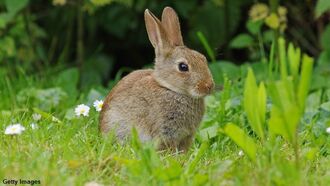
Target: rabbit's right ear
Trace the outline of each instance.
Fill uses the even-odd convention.
[[[166,31],[170,44],[171,44],[175,46],[182,46],[184,45],[181,32],[179,19],[176,13],[173,8],[169,7],[165,7],[162,14],[162,18],[161,21],[163,26]]]
[[[149,39],[156,51],[156,53],[157,53],[163,50],[169,46],[169,44],[164,28],[163,28],[161,23],[158,18],[151,13],[147,8],[144,13],[145,22],[148,35]]]

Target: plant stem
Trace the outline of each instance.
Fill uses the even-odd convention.
[[[36,47],[35,38],[33,32],[32,34],[30,25],[29,21],[29,18],[30,16],[28,8],[27,7],[24,11],[24,12],[23,16],[25,29],[28,35],[29,35],[28,39],[29,43],[34,55],[38,56],[38,59],[37,59],[35,64],[39,71],[42,71],[42,65],[41,60],[42,60],[39,56]]]
[[[279,49],[278,46],[279,48],[278,42],[279,34],[278,30],[273,30],[274,38],[274,53],[277,54],[279,50]],[[277,11],[277,9],[279,5],[279,0],[269,0],[270,11],[273,13],[276,13]],[[275,58],[275,63],[276,61],[275,68],[275,72],[278,73],[279,69],[279,65],[278,65],[280,61],[279,56],[274,56]]]
[[[77,7],[77,57],[76,55],[78,67],[81,75],[82,73],[83,66],[84,60],[84,48],[83,37],[84,33],[83,17],[83,12],[82,7],[83,1],[81,0],[79,0]]]
[[[294,145],[295,160],[297,170],[299,170],[299,154],[298,139],[298,133],[296,130],[295,135],[293,146]]]

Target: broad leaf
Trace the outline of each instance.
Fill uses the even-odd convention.
[[[255,35],[259,33],[262,25],[263,25],[263,21],[261,20],[256,21],[248,20],[246,24],[246,26],[250,33]]]
[[[77,89],[79,78],[79,73],[77,68],[71,68],[61,72],[57,77],[55,82],[55,86],[56,85],[60,87],[74,100],[77,96],[78,92],[77,93]]]
[[[266,98],[266,92],[263,83],[260,85],[259,90],[257,86],[255,77],[253,72],[251,68],[248,69],[248,74],[245,82],[244,91],[244,109],[247,114],[247,116],[249,123],[254,131],[256,132],[259,137],[263,139],[264,137],[263,124],[265,120]]]
[[[316,18],[317,18],[322,15],[322,14],[330,9],[330,1],[328,0],[318,0],[315,10],[315,14]]]
[[[321,36],[321,40],[320,38],[322,48],[326,51],[329,52],[330,52],[330,47],[329,43],[330,39],[330,25],[328,25],[323,32]]]
[[[267,100],[266,94],[266,90],[263,82],[261,82],[259,86],[257,95],[258,95],[257,101],[258,115],[260,119],[260,125],[265,123],[266,117],[266,98]],[[264,126],[260,126],[261,129]]]
[[[209,139],[210,139],[217,136],[218,134],[218,126],[216,125],[209,127],[203,129],[199,131],[199,137],[200,137],[202,141],[209,141]]]
[[[311,79],[313,68],[313,58],[310,57],[306,55],[303,56],[302,66],[301,75],[298,87],[298,99],[301,109],[304,109],[305,103],[306,98],[309,90]]]
[[[233,48],[245,48],[250,46],[253,45],[254,41],[253,39],[250,35],[246,34],[241,34],[237,36],[230,42],[230,47]]]
[[[291,75],[295,78],[296,81],[297,75],[298,77],[300,63],[301,53],[300,49],[298,48],[295,49],[292,43],[290,43],[288,47],[288,56],[290,71]]]
[[[8,11],[9,14],[14,15],[19,11],[22,9],[28,4],[29,0],[6,0],[6,7]]]
[[[287,72],[287,60],[286,55],[285,40],[283,38],[279,38],[278,40],[279,46],[280,65],[280,71],[282,80],[286,80],[287,78],[288,73]]]
[[[248,155],[251,160],[255,161],[256,159],[257,146],[256,145],[253,139],[247,135],[244,131],[234,124],[230,123],[229,123],[225,126],[224,130],[225,134],[229,136],[237,145],[241,147],[244,152]]]
[[[323,103],[321,106],[321,108],[329,112],[330,112],[330,100],[329,102]]]

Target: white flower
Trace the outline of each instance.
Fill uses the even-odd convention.
[[[84,116],[88,116],[90,108],[86,105],[82,104],[78,105],[75,109],[75,114],[78,116],[82,115]]]
[[[96,100],[95,102],[94,100],[93,106],[95,107],[96,111],[99,111],[97,112],[101,111],[103,104],[103,100]]]
[[[238,154],[240,157],[244,155],[244,153],[241,149]]]
[[[34,123],[31,123],[30,125],[33,130],[37,129],[38,127],[38,125]]]
[[[17,123],[18,124],[15,124],[7,126],[6,130],[5,128],[5,133],[6,135],[10,135],[21,134],[25,129],[21,124]]]
[[[329,126],[326,130],[327,133],[330,134],[330,128]]]
[[[41,115],[37,113],[34,113],[32,116],[32,117],[35,121],[39,121],[41,119]]]

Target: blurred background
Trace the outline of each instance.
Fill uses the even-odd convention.
[[[79,82],[77,86],[81,89],[88,89],[94,85],[102,85],[110,88],[114,84],[114,80],[134,69],[151,66],[154,58],[154,51],[147,37],[143,14],[146,8],[150,9],[158,18],[165,6],[171,6],[176,10],[180,18],[184,41],[187,46],[201,52],[207,56],[210,61],[225,61],[231,64],[239,64],[266,61],[272,41],[279,36],[283,36],[288,40],[300,47],[302,51],[323,61],[330,61],[330,28],[329,24],[330,15],[327,11],[330,6],[330,0],[288,0],[284,1],[274,0],[260,1],[252,0],[113,0],[0,0],[0,76],[16,76],[18,71],[22,71],[26,74],[43,74],[52,75],[69,68],[74,68],[78,70]],[[54,73],[44,73],[50,71]]]

